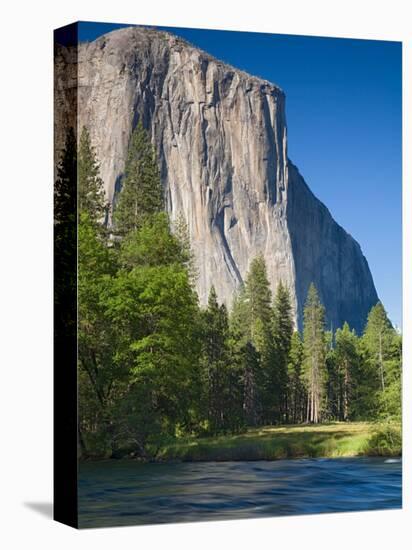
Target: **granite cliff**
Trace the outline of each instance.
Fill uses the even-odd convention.
[[[272,291],[281,280],[290,288],[296,321],[301,326],[304,301],[311,280],[315,283],[326,308],[328,326],[339,327],[345,320],[358,331],[362,330],[368,311],[378,300],[370,270],[358,243],[335,222],[327,209],[313,194],[287,155],[287,136],[284,92],[273,84],[245,73],[219,61],[175,36],[157,30],[134,27],[112,32],[92,42],[79,45],[78,50],[62,46],[57,48],[55,62],[56,153],[62,149],[64,136],[59,134],[61,126],[76,124],[76,102],[78,115],[78,127],[87,126],[100,161],[107,196],[111,202],[120,190],[129,138],[133,128],[140,118],[149,132],[158,154],[168,213],[173,221],[182,213],[188,224],[199,273],[197,288],[201,303],[206,303],[210,285],[214,285],[220,299],[229,305],[246,274],[251,261],[259,252],[265,256]]]

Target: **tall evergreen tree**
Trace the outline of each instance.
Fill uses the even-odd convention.
[[[244,343],[241,351],[243,394],[243,411],[246,424],[253,427],[259,423],[261,415],[261,406],[260,397],[258,393],[258,386],[255,380],[259,379],[260,369],[260,358],[258,353],[252,342],[249,340]]]
[[[114,223],[117,234],[123,236],[134,230],[139,229],[143,224],[147,217],[164,210],[164,199],[156,155],[148,135],[140,120],[131,136],[122,188],[117,200],[114,211]]]
[[[207,408],[207,415],[211,432],[216,433],[222,430],[226,424],[226,404],[228,389],[228,363],[229,359],[228,338],[229,327],[226,306],[218,304],[215,288],[212,286],[210,291],[207,308],[203,313],[203,358]]]
[[[273,421],[274,416],[278,414],[279,407],[276,401],[278,394],[277,389],[271,386],[271,374],[275,360],[274,353],[274,344],[272,332],[272,310],[271,306],[272,296],[266,270],[264,257],[260,255],[252,260],[245,282],[245,288],[243,297],[245,306],[244,311],[247,317],[246,328],[247,340],[249,344],[244,349],[248,359],[245,363],[248,369],[245,388],[253,394],[253,401],[256,407],[255,416],[260,422]],[[253,370],[249,365],[254,365]]]
[[[318,293],[313,283],[309,286],[309,289],[304,310],[304,377],[306,385],[308,397],[307,410],[307,422],[317,423],[321,421],[324,394],[326,377],[325,360],[325,341],[324,318],[324,308],[320,301]]]
[[[336,359],[336,355],[334,347],[334,332],[331,330],[325,332],[325,353],[326,375],[325,402],[324,418],[330,420],[340,419],[341,403],[340,405],[341,390],[341,384],[339,371]]]
[[[353,391],[356,380],[356,372],[359,360],[357,349],[357,337],[355,332],[350,330],[348,323],[344,323],[343,328],[336,331],[335,359],[338,373],[339,420],[348,421],[352,415],[352,407]]]
[[[256,342],[252,338],[252,334],[256,338],[257,327],[252,328],[250,309],[250,299],[246,297],[246,290],[243,286],[239,293],[234,299],[230,319],[230,328],[231,358],[234,371],[238,373],[241,388],[240,393],[241,406],[243,421],[246,425],[255,425],[260,421],[261,401],[260,403],[261,362],[261,358],[259,353],[256,348]]]
[[[175,222],[173,225],[173,232],[181,246],[183,260],[188,270],[189,276],[191,281],[194,286],[198,277],[198,271],[194,254],[191,244],[189,229],[183,213],[179,213]]]
[[[383,306],[380,302],[371,309],[368,319],[363,338],[364,345],[369,355],[369,360],[374,363],[379,379],[381,390],[385,391],[385,361],[390,357],[392,344],[395,333],[388,318]]]
[[[305,417],[306,393],[302,377],[304,353],[302,340],[299,332],[295,331],[292,335],[290,349],[288,357],[288,420],[295,424],[304,421]]]
[[[78,158],[78,205],[80,213],[87,212],[91,220],[97,223],[104,221],[108,208],[105,198],[103,184],[99,174],[100,169],[94,148],[92,147],[89,133],[86,127],[83,127],[80,138]]]
[[[234,296],[231,313],[229,319],[229,342],[230,364],[231,408],[235,416],[235,424],[239,428],[245,425],[255,424],[257,420],[256,387],[257,353],[250,339],[249,321],[245,299],[245,290],[243,286],[237,295]],[[252,355],[256,360],[249,361]]]
[[[248,305],[247,307],[250,320],[251,329],[254,325],[256,320],[260,319],[264,325],[269,330],[271,323],[271,303],[272,297],[266,270],[266,263],[262,254],[252,260],[245,282],[245,292],[244,299]]]
[[[397,421],[401,421],[402,413],[402,337],[394,331],[393,338],[391,342],[391,349],[390,358],[385,362],[386,382],[385,389],[380,399],[381,415],[385,418]]]
[[[288,289],[280,281],[276,292],[273,309],[273,336],[275,349],[274,350],[274,360],[270,370],[272,370],[271,383],[275,397],[275,402],[279,410],[280,421],[288,421],[288,394],[287,390],[288,376],[288,362],[293,330],[292,310],[290,296]]]
[[[392,326],[388,318],[383,306],[379,301],[371,310],[368,316],[368,320],[362,340],[364,352],[364,359],[372,375],[371,382],[371,389],[373,392],[373,378],[375,379],[376,389],[376,400],[379,404],[378,409],[380,416],[395,416],[400,417],[401,403],[401,370],[402,366],[401,349],[401,339]]]

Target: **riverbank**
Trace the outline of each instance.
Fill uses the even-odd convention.
[[[176,440],[157,449],[155,460],[162,461],[227,461],[272,460],[294,458],[327,458],[369,456],[401,456],[401,430],[399,424],[378,424],[363,422],[333,423],[314,425],[273,426],[250,429],[240,435],[225,435],[203,438],[188,437]]]

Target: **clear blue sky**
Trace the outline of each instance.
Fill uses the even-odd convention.
[[[274,82],[282,88],[286,95],[286,110],[288,129],[289,157],[297,166],[314,193],[326,204],[335,219],[359,242],[371,268],[378,294],[393,322],[400,327],[402,316],[401,270],[401,226],[402,163],[401,150],[402,128],[402,65],[401,42],[322,38],[174,28],[165,28],[220,59],[246,71]],[[80,24],[79,36],[80,40],[91,40],[122,25],[92,24]]]

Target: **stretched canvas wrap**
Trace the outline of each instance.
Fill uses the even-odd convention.
[[[54,31],[55,178],[55,520],[81,528],[400,508],[401,504],[401,381],[402,359],[401,302],[401,43],[207,30],[79,22]]]

